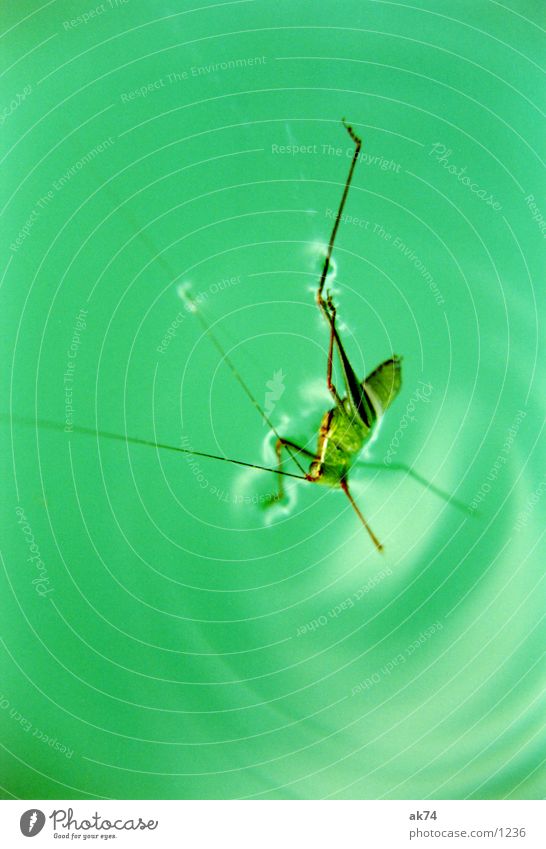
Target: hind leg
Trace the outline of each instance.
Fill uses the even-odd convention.
[[[327,365],[327,386],[335,401],[338,406],[342,403],[338,392],[332,380],[334,343],[338,341],[335,323],[337,313],[331,296],[328,292],[326,302],[322,301],[321,308],[330,326],[330,334]]]

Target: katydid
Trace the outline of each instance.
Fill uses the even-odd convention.
[[[330,237],[316,294],[317,305],[329,328],[326,383],[335,405],[325,413],[320,426],[316,454],[279,433],[245,381],[189,294],[184,294],[190,308],[247,396],[276,438],[277,468],[271,467],[209,453],[81,426],[72,425],[71,432],[83,435],[90,435],[213,459],[276,474],[278,478],[278,494],[271,500],[276,503],[284,498],[283,477],[294,478],[342,490],[379,552],[383,547],[367,522],[349,490],[348,477],[350,471],[381,417],[395,399],[401,387],[401,358],[394,355],[383,362],[363,380],[359,380],[352,367],[340,337],[336,321],[337,313],[331,293],[325,288],[336,236],[361,147],[361,141],[351,126],[342,121],[355,146],[348,174]],[[393,471],[405,471],[417,481],[457,508],[467,512],[466,506],[429,482],[410,467],[402,464],[387,465],[366,463],[370,467]],[[12,421],[57,430],[65,430],[62,424],[38,419],[34,421],[13,416]],[[334,351],[338,354],[344,385],[343,395],[339,392],[333,381]],[[299,469],[300,474],[283,469],[283,449]],[[161,257],[160,261],[174,280],[175,274]],[[308,471],[302,464],[304,457],[308,462]]]
[[[361,146],[361,140],[350,126],[343,122],[355,145],[354,153],[329,242],[317,292],[317,304],[329,325],[330,333],[327,367],[327,385],[336,405],[325,413],[320,426],[317,449],[315,455],[285,437],[278,437],[276,448],[279,468],[282,462],[282,448],[289,449],[311,458],[309,470],[305,477],[308,481],[342,489],[378,550],[382,550],[382,546],[356,504],[349,490],[348,479],[349,470],[369,439],[378,420],[397,395],[401,385],[401,359],[395,355],[381,364],[365,380],[359,381],[351,365],[340,338],[336,325],[336,311],[331,293],[324,291],[336,235]],[[346,394],[342,397],[332,381],[334,348],[340,360]],[[282,477],[279,477],[279,500],[283,497]]]

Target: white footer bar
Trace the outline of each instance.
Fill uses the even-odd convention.
[[[29,838],[37,837],[35,847],[78,845],[143,846],[212,849],[340,849],[344,847],[372,849],[400,849],[404,847],[505,847],[512,849],[543,849],[546,845],[546,813],[543,801],[191,801],[138,800],[103,801],[10,800],[0,802],[0,834],[4,847],[29,846]]]

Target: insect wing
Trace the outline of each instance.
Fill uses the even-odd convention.
[[[381,363],[370,375],[366,377],[362,384],[374,404],[378,415],[381,415],[390,405],[396,397],[401,387],[401,357],[395,356]]]

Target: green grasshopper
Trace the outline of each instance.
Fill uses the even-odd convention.
[[[270,503],[282,501],[284,497],[282,478],[287,474],[282,468],[282,450],[286,450],[301,472],[304,480],[343,490],[377,549],[381,552],[382,546],[359,509],[350,492],[348,482],[349,471],[369,439],[379,419],[397,395],[401,385],[401,360],[396,355],[379,365],[364,381],[359,381],[351,365],[336,326],[336,309],[330,292],[324,292],[336,236],[362,143],[351,126],[342,121],[355,145],[353,156],[328,245],[317,292],[317,303],[330,328],[327,373],[327,385],[335,403],[334,407],[324,414],[320,427],[316,455],[279,434],[258,402],[191,299],[191,295],[185,294],[189,307],[198,317],[204,330],[229,366],[233,374],[276,437],[277,468],[271,470],[278,474],[278,493]],[[346,393],[342,398],[332,381],[334,349],[337,350],[342,369]],[[302,466],[299,459],[303,455],[311,460],[308,473]]]
[[[371,529],[349,490],[348,477],[350,471],[381,417],[395,399],[401,387],[401,358],[395,355],[383,362],[363,380],[359,380],[352,367],[336,326],[336,310],[331,293],[325,290],[335,240],[362,143],[351,126],[342,121],[355,146],[354,152],[328,245],[316,296],[317,304],[329,327],[330,334],[327,363],[327,386],[334,400],[334,406],[323,415],[319,431],[317,449],[315,454],[288,438],[281,436],[256,398],[189,294],[184,295],[188,305],[249,399],[276,437],[277,468],[273,468],[223,456],[106,431],[73,425],[71,432],[100,437],[228,462],[240,466],[275,473],[278,479],[278,493],[270,500],[273,504],[284,499],[283,477],[294,478],[343,490],[378,551],[382,551],[383,547]],[[466,507],[404,464],[381,464],[365,463],[369,467],[392,471],[404,471],[443,499],[466,512]],[[345,395],[340,394],[332,379],[335,349],[342,369]],[[64,426],[54,422],[11,417],[13,421],[55,430],[64,430]],[[283,449],[291,458],[302,474],[287,471],[283,468]],[[174,281],[176,275],[165,261],[160,260]],[[301,463],[301,456],[311,461],[307,472]],[[150,244],[156,257],[159,252]]]
[[[291,449],[298,454],[303,454],[312,459],[309,470],[305,477],[308,481],[343,490],[378,550],[382,550],[381,544],[369,526],[350,493],[348,483],[349,471],[371,435],[380,418],[396,397],[401,387],[401,359],[395,355],[381,364],[367,377],[361,381],[356,376],[340,338],[336,325],[336,311],[331,293],[327,292],[324,299],[324,288],[330,266],[334,243],[362,142],[351,127],[342,121],[355,145],[354,153],[328,246],[317,292],[317,303],[329,326],[330,332],[326,382],[336,405],[324,414],[320,427],[316,454],[312,454],[289,439],[278,437],[276,447],[279,470],[282,464],[282,448]],[[341,396],[332,380],[334,347],[338,354],[341,365],[346,394]],[[283,498],[282,478],[279,477],[279,500]]]
[[[395,399],[401,387],[401,358],[395,355],[384,361],[363,380],[359,380],[352,367],[336,326],[336,309],[330,292],[324,293],[336,236],[362,143],[352,127],[342,121],[355,146],[348,174],[328,244],[316,296],[317,304],[329,327],[330,334],[327,363],[327,386],[336,405],[324,414],[320,425],[316,454],[311,452],[290,439],[280,435],[252,393],[225,351],[197,309],[193,308],[206,332],[251,401],[277,438],[276,444],[277,468],[268,470],[278,475],[278,491],[271,503],[284,500],[283,476],[294,477],[343,491],[378,551],[382,551],[383,547],[366,520],[351,494],[348,481],[349,473],[382,416]],[[396,471],[403,470],[439,496],[465,512],[467,507],[433,485],[412,469],[402,464],[382,465],[367,463],[368,466]],[[345,394],[341,396],[332,380],[335,349],[342,369]],[[283,470],[283,448],[303,474],[297,475]],[[311,461],[307,473],[299,460],[302,456]],[[265,467],[222,458],[221,459],[261,469]]]

